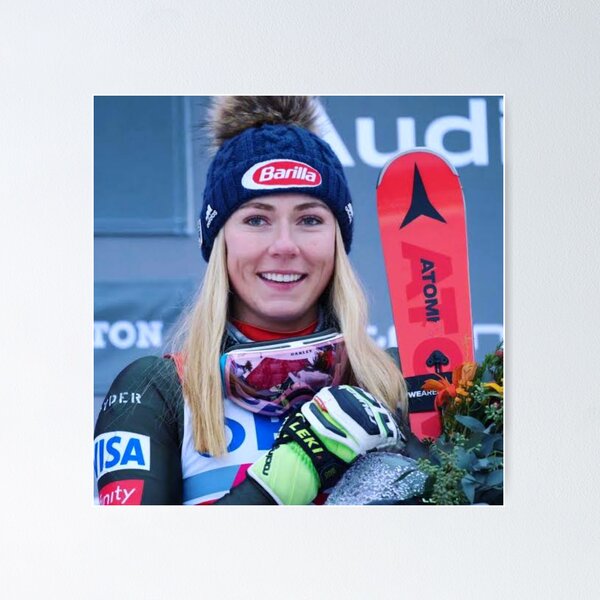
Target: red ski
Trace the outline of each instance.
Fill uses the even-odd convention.
[[[422,391],[423,382],[437,372],[450,378],[452,370],[462,362],[474,360],[465,209],[462,189],[457,172],[444,158],[426,149],[416,149],[396,156],[383,167],[377,185],[377,210],[392,309],[402,370],[408,386],[411,430],[421,439],[441,435],[441,422],[434,404],[435,392]]]

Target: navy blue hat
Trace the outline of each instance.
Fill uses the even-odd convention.
[[[208,169],[202,209],[198,223],[203,257],[208,261],[216,235],[234,211],[249,200],[261,196],[291,192],[307,194],[321,200],[331,209],[339,224],[346,252],[350,250],[353,228],[353,212],[351,198],[342,165],[330,146],[322,139],[304,127],[285,124],[265,124],[257,127],[251,127],[223,142]]]

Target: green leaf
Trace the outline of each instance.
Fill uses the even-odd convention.
[[[503,457],[499,456],[489,456],[484,459],[488,462],[487,463],[486,469],[488,473],[496,470],[503,467]]]
[[[441,466],[441,461],[440,457],[437,453],[437,452],[433,451],[428,459],[426,459],[429,463],[433,465],[438,467]]]
[[[490,468],[490,463],[488,459],[486,458],[482,458],[473,463],[472,468],[476,471],[486,470]]]
[[[456,458],[455,462],[456,466],[460,469],[470,469],[476,460],[476,456],[472,453],[467,451],[461,447],[456,448]]]
[[[423,487],[423,498],[427,499],[431,497],[433,490],[435,482],[435,477],[431,474],[426,480]]]
[[[444,438],[440,438],[435,442],[434,446],[434,450],[447,453],[451,452],[453,448],[453,444],[449,441]]]
[[[486,436],[481,432],[475,432],[468,438],[464,446],[467,450],[475,447],[476,445],[485,443]]]
[[[501,485],[503,484],[503,469],[498,469],[489,473],[486,479],[486,485],[491,487]]]
[[[472,474],[473,479],[481,486],[485,484],[487,477],[487,473],[480,472],[476,472]]]
[[[455,415],[456,422],[457,421],[463,425],[468,429],[475,432],[484,432],[484,426],[481,422],[474,418],[469,416],[463,415]]]
[[[486,456],[490,454],[494,448],[495,443],[499,440],[502,441],[502,434],[491,434],[486,436],[482,443],[480,453],[482,456]]]
[[[467,475],[467,476],[463,477],[461,481],[461,485],[463,492],[471,505],[474,501],[475,494],[475,490],[477,482]]]

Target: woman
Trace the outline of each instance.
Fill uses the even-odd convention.
[[[347,257],[352,241],[353,208],[342,166],[330,147],[315,132],[316,113],[314,101],[306,97],[231,97],[216,101],[210,115],[216,152],[208,172],[199,224],[202,254],[209,264],[197,301],[179,325],[174,340],[174,351],[165,358],[145,357],[131,364],[115,379],[96,422],[95,469],[101,503],[200,504],[309,504],[333,485],[356,458],[367,451],[401,445],[405,437],[398,426],[406,427],[406,387],[394,361],[374,344],[366,333],[366,300]]]

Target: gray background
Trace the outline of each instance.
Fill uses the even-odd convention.
[[[31,1],[2,3],[0,26],[4,92],[0,97],[0,179],[2,252],[3,414],[0,430],[4,483],[0,525],[6,550],[2,564],[3,589],[8,597],[129,598],[187,597],[211,586],[215,597],[306,598],[307,590],[322,597],[525,598],[598,597],[596,558],[600,550],[596,500],[599,493],[596,443],[599,407],[595,392],[598,279],[599,121],[597,117],[599,27],[596,2],[401,2],[305,1],[302,6],[232,0],[223,5],[164,1],[49,4]],[[90,492],[93,367],[90,325],[93,315],[93,96],[100,94],[202,95],[223,93],[506,94],[506,139],[507,487],[504,508],[342,507],[333,510],[237,508],[220,511],[163,507],[108,511],[93,506]]]

